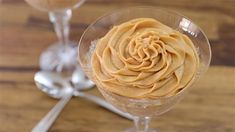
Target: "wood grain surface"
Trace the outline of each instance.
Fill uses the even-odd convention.
[[[235,48],[235,0],[203,0],[199,1],[193,0],[88,0],[85,4],[78,9],[74,10],[71,22],[71,32],[70,39],[78,41],[81,35],[88,25],[98,17],[107,12],[116,9],[129,6],[146,5],[150,5],[177,11],[193,20],[204,30],[210,41],[213,55],[212,60],[212,65],[208,72],[176,107],[167,113],[154,119],[151,125],[160,131],[167,132],[235,132]],[[40,53],[56,40],[52,25],[48,19],[47,13],[38,11],[29,6],[22,0],[0,0],[0,132],[25,132],[30,131],[39,120],[56,104],[57,100],[53,99],[42,93],[37,89],[33,81],[34,74],[39,70],[38,63]],[[131,126],[131,122],[108,111],[86,100],[79,98],[73,98],[63,111],[50,130],[52,132],[120,132]],[[90,93],[100,96],[98,91],[95,89]]]

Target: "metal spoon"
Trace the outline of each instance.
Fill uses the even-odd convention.
[[[69,81],[68,79],[69,82],[71,80],[72,83],[74,88],[78,90],[88,90],[95,87],[93,86],[95,85],[92,81],[87,78],[83,71],[81,71],[81,68],[79,68],[77,69],[73,72],[72,77]]]
[[[74,95],[80,97],[82,97],[94,102],[107,109],[124,117],[131,120],[134,118],[132,116],[126,113],[122,112],[111,105],[104,100],[93,95],[81,92],[80,91],[73,88],[72,87],[68,81],[60,76],[59,75],[59,74],[48,72],[38,72],[37,74],[36,72],[34,79],[38,88],[50,96],[56,98],[61,98],[61,99],[49,113],[33,128],[32,132],[45,132],[48,130],[55,120],[64,107],[71,98]]]
[[[87,78],[83,72],[79,70],[75,70],[72,75],[72,78],[63,78],[60,74],[51,72],[43,71],[37,72],[34,77],[34,79],[38,88],[51,97],[58,99],[60,99],[63,95],[63,91],[61,90],[65,87],[71,87],[71,85],[77,90],[88,90],[94,88],[94,83]]]

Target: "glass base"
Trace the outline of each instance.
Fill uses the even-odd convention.
[[[58,72],[73,72],[77,67],[77,43],[75,42],[70,41],[68,45],[66,45],[66,46],[60,43],[56,43],[48,47],[40,56],[40,68],[43,70]]]
[[[146,131],[137,131],[135,127],[131,128],[130,128],[124,131],[125,132],[159,132],[155,129],[151,129],[151,128]]]

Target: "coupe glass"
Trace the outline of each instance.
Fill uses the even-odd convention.
[[[188,90],[189,86],[184,88],[174,96],[166,97],[161,97],[154,99],[138,99],[130,98],[118,95],[108,91],[94,78],[91,67],[91,56],[95,48],[97,40],[102,37],[114,26],[135,18],[147,17],[148,18],[153,18],[161,22],[178,31],[187,35],[193,42],[197,50],[199,57],[200,61],[200,65],[197,71],[195,79],[193,81],[197,80],[208,68],[210,63],[211,57],[211,51],[208,39],[200,28],[194,23],[189,19],[175,12],[157,8],[153,7],[128,7],[130,8],[121,9],[107,14],[103,16],[98,19],[88,27],[81,38],[78,49],[79,59],[81,65],[88,77],[95,82],[99,90],[105,98],[105,99],[116,107],[124,112],[127,112],[134,116],[134,121],[135,127],[131,129],[128,129],[128,131],[132,131],[143,132],[154,131],[149,129],[149,125],[151,117],[157,116],[162,114],[166,112],[172,108],[176,103],[180,101]]]
[[[71,72],[75,70],[77,63],[76,64],[77,48],[77,43],[69,40],[69,20],[71,19],[72,13],[72,8],[78,7],[83,4],[86,0],[25,0],[28,4],[37,9],[43,11],[49,12],[49,17],[50,21],[54,24],[54,28],[59,41],[55,43],[52,45],[41,54],[40,59],[40,67],[42,70],[46,70],[60,72]]]

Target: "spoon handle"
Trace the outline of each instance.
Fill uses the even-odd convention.
[[[48,130],[54,122],[57,117],[64,107],[68,102],[71,98],[72,96],[72,92],[68,93],[63,97],[62,98],[44,118],[33,128],[31,132],[47,132]]]
[[[130,120],[133,120],[134,119],[133,116],[127,113],[121,111],[116,108],[112,105],[106,101],[105,100],[93,95],[81,92],[76,91],[74,92],[75,96],[77,96],[82,97],[91,101],[111,111],[117,114]]]

